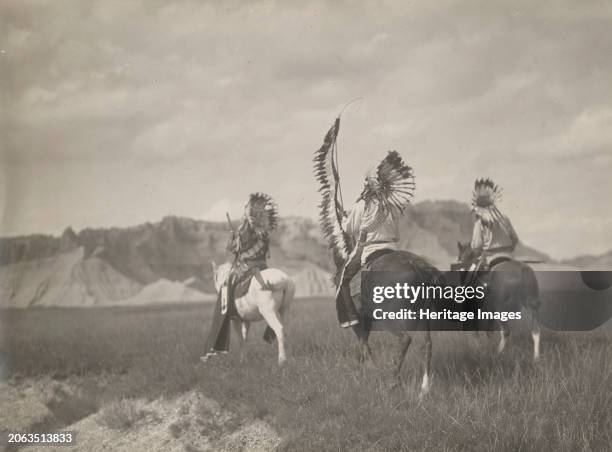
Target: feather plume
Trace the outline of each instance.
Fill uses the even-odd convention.
[[[260,233],[268,233],[277,227],[278,219],[278,210],[277,206],[269,195],[259,192],[251,194],[248,202],[245,208],[245,218],[254,230]]]
[[[488,178],[475,180],[471,204],[472,210],[484,223],[491,224],[496,223],[502,215],[495,204],[501,199],[502,193],[501,188]]]
[[[377,199],[385,211],[388,212],[394,208],[402,212],[404,208],[408,205],[413,195],[415,187],[414,177],[412,168],[405,163],[399,154],[395,151],[390,151],[377,167],[376,169],[371,171],[366,178],[366,185],[362,197],[366,200],[373,198]]]

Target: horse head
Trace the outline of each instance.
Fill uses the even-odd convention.
[[[464,267],[468,267],[477,257],[478,255],[477,251],[472,248],[469,243],[462,243],[458,241],[457,243],[458,249],[458,260]]]
[[[224,283],[227,279],[231,270],[231,263],[225,263],[218,266],[213,260],[212,264],[213,274],[213,279],[216,291],[218,292]]]

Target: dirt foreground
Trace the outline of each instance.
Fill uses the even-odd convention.
[[[224,409],[215,401],[195,391],[190,391],[174,398],[162,398],[151,401],[140,399],[128,399],[101,406],[99,410],[90,413],[70,424],[65,424],[67,406],[74,412],[88,413],[87,404],[82,402],[69,404],[70,397],[76,398],[80,395],[66,383],[51,381],[31,381],[17,385],[2,383],[0,389],[0,424],[4,431],[27,432],[71,431],[76,432],[76,444],[72,446],[37,445],[16,447],[0,446],[0,450],[41,451],[125,451],[142,450],[151,451],[232,451],[249,450],[262,451],[273,450],[281,441],[280,436],[264,421],[259,419],[241,420],[237,414]]]

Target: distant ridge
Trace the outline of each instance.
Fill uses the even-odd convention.
[[[562,261],[562,264],[589,270],[612,270],[612,250],[608,252],[600,255],[584,255],[576,257],[575,258]]]
[[[24,307],[33,306],[90,306],[127,303],[139,304],[206,299],[214,292],[211,270],[212,261],[219,263],[232,259],[225,249],[228,236],[227,223],[195,220],[191,218],[168,216],[159,221],[123,228],[87,228],[77,232],[68,227],[60,237],[37,234],[22,237],[0,238],[0,306]],[[329,277],[332,270],[330,256],[317,224],[313,219],[298,217],[281,218],[278,229],[272,236],[270,265],[284,270],[296,279],[298,296],[329,296],[333,291]],[[468,205],[454,201],[425,201],[410,206],[400,222],[401,247],[425,256],[441,269],[447,269],[456,257],[456,241],[467,241],[471,234],[473,219]],[[518,245],[517,257],[550,261],[548,255],[526,246]],[[178,297],[182,300],[160,300],[161,298]]]

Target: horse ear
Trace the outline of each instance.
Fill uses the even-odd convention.
[[[215,261],[212,261],[211,266],[212,264],[213,273],[215,273],[216,275],[217,269],[217,265]]]
[[[459,241],[457,241],[457,246],[459,251],[462,251],[463,249],[463,244]]]

